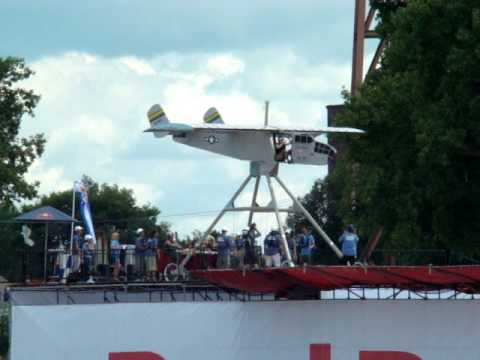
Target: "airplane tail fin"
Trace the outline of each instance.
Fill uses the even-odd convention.
[[[156,124],[165,123],[169,123],[169,120],[161,106],[158,104],[153,104],[155,105],[151,106],[147,113],[147,116],[151,127],[155,126]],[[156,137],[162,137],[167,135],[168,134],[160,133],[154,133],[155,138]]]
[[[224,122],[221,116],[215,107],[211,107],[213,108],[208,109],[203,118],[204,122],[204,123],[211,124],[224,124]]]

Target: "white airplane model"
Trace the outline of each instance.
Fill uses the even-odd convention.
[[[210,227],[204,234],[208,235],[224,214],[229,211],[250,211],[249,224],[250,226],[254,212],[275,212],[289,263],[291,263],[291,256],[289,252],[280,218],[279,213],[290,209],[279,209],[271,182],[271,177],[275,178],[292,200],[312,224],[338,256],[342,258],[342,253],[330,239],[302,205],[291,193],[277,176],[279,163],[292,164],[326,165],[329,159],[336,154],[337,150],[327,143],[321,141],[323,134],[338,133],[361,134],[363,130],[342,127],[294,128],[268,126],[268,102],[267,105],[264,127],[250,127],[226,125],[218,111],[214,108],[210,108],[204,115],[204,123],[194,125],[170,122],[161,106],[157,104],[153,105],[147,113],[150,124],[150,128],[144,131],[153,133],[157,139],[171,134],[174,141],[186,145],[242,160],[251,161],[250,174]],[[253,177],[256,178],[255,188],[251,207],[234,207],[234,201]],[[266,176],[272,200],[268,207],[257,206],[256,201],[259,183],[261,176]]]

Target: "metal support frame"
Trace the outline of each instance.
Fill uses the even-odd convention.
[[[279,212],[278,205],[272,184],[271,177],[267,175],[267,181],[270,192],[276,218],[283,245],[287,260],[290,266],[293,266],[292,258],[290,252],[282,223]]]
[[[252,209],[251,208],[249,215],[248,224],[249,228],[251,225],[252,224],[254,211],[252,210],[254,208],[257,207],[256,201],[259,187],[260,181],[260,177],[256,177],[255,185],[254,190],[251,206]]]
[[[224,214],[232,209],[234,209],[234,202],[250,181],[253,175],[249,175],[244,181],[229,201],[225,206],[224,208],[217,216],[209,227],[205,232],[203,238],[206,238],[211,232],[218,222],[220,221]]]
[[[301,202],[296,199],[283,182],[277,177],[275,177],[276,180],[291,199],[294,203],[301,211],[307,219],[322,237],[323,239],[339,258],[343,258],[343,254],[329,237],[323,230],[320,226],[310,214],[304,207]]]
[[[352,68],[351,89],[351,94],[355,95],[363,81],[364,52],[365,40],[375,38],[379,39],[380,35],[376,31],[371,28],[373,20],[375,16],[375,8],[370,7],[367,15],[365,18],[366,8],[366,0],[355,0],[355,18],[354,25],[353,48]],[[386,46],[386,42],[385,39],[381,39],[378,45],[374,56],[368,68],[368,73],[375,70],[379,65],[381,56]]]
[[[274,213],[275,214],[278,227],[288,263],[293,266],[292,259],[284,231],[284,227],[280,216],[280,212],[288,212],[292,210],[288,209],[279,209],[271,179],[274,178],[294,203],[301,211],[315,229],[322,237],[327,244],[339,258],[344,257],[342,253],[321,227],[278,177],[275,172],[270,171],[269,173],[262,173],[250,174],[244,181],[235,193],[205,232],[203,236],[204,240],[208,236],[224,215],[228,212],[245,211],[249,211],[248,225],[252,224],[254,212]],[[252,202],[250,207],[235,207],[234,202],[238,197],[253,177],[256,178]],[[271,205],[265,207],[257,206],[256,201],[258,193],[260,180],[262,176],[266,177],[267,182],[271,198]],[[184,261],[188,261],[189,257],[188,254]]]

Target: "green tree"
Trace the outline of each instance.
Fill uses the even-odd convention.
[[[331,176],[331,181],[341,196],[338,208],[344,221],[356,223],[364,231],[371,234],[381,224],[385,229],[383,245],[393,248],[445,248],[480,253],[480,158],[480,66],[480,4],[473,0],[409,0],[407,6],[396,9],[380,5],[380,22],[377,30],[390,42],[383,55],[382,68],[367,77],[357,96],[346,96],[346,111],[337,118],[340,125],[354,126],[365,130],[366,134],[354,137],[341,137],[348,149]],[[352,193],[358,204],[355,212],[351,210]]]
[[[335,235],[339,235],[342,229],[342,223],[337,214],[337,200],[333,195],[332,186],[329,185],[328,178],[321,180],[316,180],[311,189],[300,201],[326,233],[335,237]],[[287,225],[298,233],[301,226],[305,225],[311,227],[310,223],[300,211],[296,211],[287,217]],[[319,233],[315,235],[319,238]]]
[[[25,64],[22,59],[9,57],[5,58],[0,58],[0,203],[11,202],[16,200],[29,199],[35,197],[38,183],[29,183],[23,178],[33,161],[43,153],[45,140],[42,134],[33,135],[27,138],[18,137],[22,118],[26,115],[34,116],[33,111],[40,98],[33,91],[22,88],[19,83],[28,78],[34,73]]]

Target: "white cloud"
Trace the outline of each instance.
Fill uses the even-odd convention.
[[[245,66],[244,62],[240,59],[230,54],[221,54],[223,55],[214,56],[210,58],[207,62],[207,66],[208,70],[214,74],[217,74],[226,77],[237,74],[242,73],[244,70]]]
[[[30,171],[29,178],[42,181],[41,191],[46,192],[70,187],[72,181],[86,174],[101,182],[113,183],[133,188],[139,203],[149,202],[160,207],[163,214],[188,213],[221,208],[248,174],[248,163],[199,151],[174,143],[168,138],[160,140],[142,132],[147,126],[146,111],[155,101],[161,103],[172,121],[193,123],[201,121],[204,112],[211,106],[216,106],[228,124],[257,125],[263,123],[264,99],[271,100],[270,124],[275,125],[324,125],[319,119],[326,119],[325,105],[340,102],[339,93],[348,73],[346,65],[309,64],[288,48],[273,51],[239,54],[222,53],[210,54],[165,54],[147,59],[135,57],[106,58],[92,54],[74,52],[43,58],[31,65],[37,74],[26,84],[43,96],[34,119],[27,118],[22,125],[22,132],[26,134],[44,132],[48,140],[44,156]],[[325,175],[325,168],[284,166],[279,174],[298,196],[309,190],[315,178]],[[167,218],[181,234],[191,233],[192,229],[206,227],[212,219],[204,216],[198,218],[190,217]],[[227,219],[225,225],[241,229],[247,215],[236,214]],[[274,216],[258,215],[265,229],[273,225]],[[268,202],[268,192],[264,191],[259,200]],[[279,203],[287,197],[279,191]]]
[[[120,59],[120,62],[125,65],[128,69],[139,75],[154,75],[157,73],[156,72],[146,61],[139,59],[135,57],[127,57]]]

